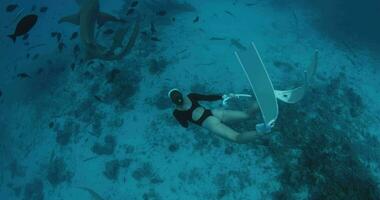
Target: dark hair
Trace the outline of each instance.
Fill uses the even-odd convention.
[[[177,105],[180,106],[178,105],[182,105],[184,100],[183,101],[183,96],[180,91],[176,90],[172,90],[169,92],[169,96],[172,102]]]

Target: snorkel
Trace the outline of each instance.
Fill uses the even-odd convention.
[[[171,89],[168,93],[168,96],[175,105],[180,106],[182,105],[184,101],[183,96],[180,91],[176,88]]]

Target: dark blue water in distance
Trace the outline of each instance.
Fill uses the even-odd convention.
[[[208,1],[196,0],[2,0],[0,6],[0,200],[138,200],[219,199],[264,200],[380,199],[380,0],[212,0]],[[253,138],[242,140],[246,132],[255,130],[256,125],[265,119],[264,101],[254,109],[260,93],[251,89],[250,83],[255,83],[257,90],[264,89],[257,74],[248,74],[256,80],[249,81],[236,55],[254,52],[252,41],[256,47],[275,90],[287,90],[302,86],[305,95],[297,102],[288,104],[278,99],[278,115],[269,133],[249,132]],[[213,101],[198,101],[202,107],[193,111],[193,118],[210,111],[200,126],[174,115],[175,106],[167,94],[173,88],[178,88],[184,96],[190,93],[213,95]],[[221,94],[250,94],[252,97],[233,97],[223,106]],[[311,73],[309,66],[315,66],[315,75]],[[248,61],[255,56],[243,57],[242,61]],[[262,65],[250,66],[258,70]],[[186,96],[184,105],[190,105]]]

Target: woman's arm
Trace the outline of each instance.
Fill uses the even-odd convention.
[[[187,96],[191,99],[198,101],[213,101],[222,100],[223,95],[204,95],[195,93],[191,93]]]

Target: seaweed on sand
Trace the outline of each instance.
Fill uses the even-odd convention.
[[[113,154],[114,151],[117,144],[115,137],[111,135],[106,135],[104,139],[104,144],[96,143],[93,145],[91,149],[92,151],[93,152],[98,155],[109,155]]]
[[[137,92],[139,84],[141,78],[139,70],[126,68],[121,69],[117,68],[114,68],[106,74],[107,83],[109,84],[110,88],[103,97],[106,102],[115,102],[122,106],[131,106],[132,104],[131,99]]]
[[[42,200],[44,199],[43,186],[43,182],[39,179],[35,179],[29,183],[25,185],[24,191],[23,200]]]
[[[68,170],[67,167],[67,166],[63,158],[61,157],[56,157],[50,161],[47,170],[47,178],[50,184],[55,187],[64,182],[69,181],[70,181],[73,176],[73,173]]]
[[[217,194],[217,199],[221,199],[232,192],[234,193],[238,193],[242,191],[251,184],[252,184],[252,180],[249,175],[249,171],[237,171],[231,170],[233,171],[229,171],[226,173],[221,173],[216,176],[215,176],[213,181],[215,185],[216,185],[218,189]]]
[[[136,169],[132,172],[132,176],[135,180],[140,181],[141,181],[144,179],[146,179],[150,181],[150,183],[155,184],[161,183],[164,181],[159,175],[154,172],[151,164],[149,163],[143,163],[140,167]]]
[[[120,167],[119,161],[117,160],[113,160],[108,162],[105,164],[105,171],[103,173],[108,179],[112,180],[116,180],[118,178]]]
[[[11,178],[20,177],[24,177],[25,175],[25,167],[20,165],[17,161],[18,160],[13,160],[9,166],[8,168],[9,168],[11,174]]]
[[[71,120],[66,120],[64,124],[64,125],[63,129],[61,129],[57,128],[56,142],[61,145],[63,146],[68,145],[71,139],[74,134],[78,133],[80,126],[75,122]]]
[[[116,160],[112,160],[105,163],[105,169],[103,172],[103,173],[108,179],[113,180],[117,180],[118,178],[119,173],[121,168],[126,168],[130,165],[131,161],[130,159],[119,160],[115,159]]]
[[[167,67],[169,64],[169,62],[164,58],[161,57],[158,59],[155,58],[150,60],[149,69],[150,74],[154,75],[158,75],[164,72],[164,71]]]
[[[279,116],[277,129],[281,132],[276,139],[272,141],[268,147],[268,152],[274,159],[282,170],[278,177],[281,184],[281,189],[273,194],[273,199],[294,199],[296,194],[303,192],[301,188],[307,188],[309,199],[376,199],[380,194],[380,190],[375,179],[363,161],[363,155],[354,147],[361,145],[359,136],[364,137],[366,134],[365,127],[367,122],[351,116],[349,109],[352,105],[362,106],[358,96],[354,97],[353,102],[347,101],[347,87],[343,78],[338,78],[318,88],[318,92],[311,92],[305,101],[300,102],[300,106],[285,106],[281,107],[281,115]],[[342,108],[341,112],[335,112],[337,106]],[[333,95],[328,95],[331,89],[335,91]],[[295,150],[299,152],[297,155],[291,153]],[[369,152],[376,149],[368,149]],[[306,113],[314,113],[309,115]]]
[[[170,100],[167,96],[167,94],[169,90],[168,88],[162,88],[160,92],[153,97],[147,99],[146,102],[151,105],[155,106],[157,109],[161,110],[165,110],[171,107],[171,103],[172,104]]]

